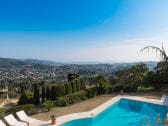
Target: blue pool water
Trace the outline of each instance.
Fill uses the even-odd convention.
[[[153,125],[160,126],[164,126],[163,123],[166,118],[167,111],[167,107],[165,106],[154,104],[137,101],[133,100],[121,99],[121,100],[114,104],[110,107],[95,117],[93,118],[80,119],[71,121],[63,124],[60,126],[148,126],[149,123],[150,125],[151,126],[155,126]]]

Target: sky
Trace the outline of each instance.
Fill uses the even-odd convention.
[[[167,51],[168,47],[168,1],[166,0],[4,0],[6,1],[0,0],[0,57],[25,59],[29,58],[34,59],[38,59],[51,60],[59,62],[118,62],[151,61],[160,60],[158,55],[151,51],[147,51],[142,53],[138,51],[146,46],[150,46],[151,45],[161,47],[162,43]]]

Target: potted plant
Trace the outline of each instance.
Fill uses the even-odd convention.
[[[51,124],[54,125],[56,124],[56,116],[54,115],[52,115],[50,116],[51,120]]]

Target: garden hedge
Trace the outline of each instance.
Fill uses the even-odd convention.
[[[76,83],[73,81],[71,83],[72,91],[74,94],[77,90],[76,87]]]
[[[56,100],[57,97],[64,96],[66,92],[65,91],[65,85],[63,84],[55,86],[51,86],[51,88],[50,95],[51,93],[50,98],[52,100]]]
[[[78,92],[68,95],[60,97],[59,96],[56,102],[56,105],[59,106],[66,106],[70,104],[73,104],[80,101],[88,99],[87,98],[87,92],[83,90],[83,91]]]
[[[135,85],[116,85],[112,87],[112,92],[120,92],[122,90],[125,92],[137,92],[137,86]]]
[[[12,107],[8,109],[7,109],[5,113],[8,114],[12,114],[10,113],[14,114],[19,111],[22,110],[23,110],[29,115],[33,114],[34,112],[34,105],[32,104],[25,104],[27,105],[23,105]]]
[[[86,89],[85,90],[87,93],[87,97],[90,98],[95,97],[97,95],[98,91],[96,87],[92,88]]]
[[[66,84],[65,85],[65,91],[66,93],[65,94],[67,95],[72,93],[72,87],[70,83]]]
[[[31,104],[33,104],[33,93],[31,92],[23,92],[20,97],[18,103],[18,105]]]

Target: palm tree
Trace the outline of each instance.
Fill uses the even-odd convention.
[[[168,55],[167,55],[165,50],[163,46],[163,44],[161,48],[154,46],[147,46],[140,50],[142,53],[144,50],[148,50],[149,51],[151,49],[155,51],[157,52],[155,53],[159,52],[160,53],[161,61],[158,63],[156,68],[154,68],[158,71],[162,71],[167,69],[168,67]]]
[[[106,82],[106,81],[105,77],[102,75],[97,75],[96,78],[96,82],[99,84],[97,85],[96,86],[98,90],[98,94],[100,95],[104,93],[103,92],[104,84],[102,84]]]
[[[144,52],[142,51],[147,50],[149,51],[151,49],[155,51],[157,52],[155,53],[159,52],[161,57],[162,61],[168,62],[168,55],[167,55],[165,50],[163,46],[163,44],[161,48],[154,46],[147,46],[141,49],[140,52]]]

